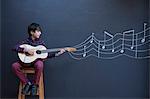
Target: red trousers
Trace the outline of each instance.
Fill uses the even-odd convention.
[[[12,64],[12,69],[13,71],[21,81],[25,84],[30,81],[28,79],[22,71],[22,69],[21,71],[22,67],[26,67],[26,68],[28,67],[24,65],[26,64],[24,64],[19,61],[16,62]],[[43,61],[41,60],[36,60],[38,61],[33,62],[35,63],[29,64],[30,66],[33,65],[35,69],[35,73],[33,81],[33,83],[38,85],[39,83],[40,77],[43,70]]]

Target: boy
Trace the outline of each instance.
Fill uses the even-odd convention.
[[[12,69],[13,71],[17,76],[25,85],[25,86],[22,90],[22,94],[28,94],[29,91],[31,91],[31,95],[35,95],[37,94],[37,90],[38,86],[41,73],[43,70],[43,60],[41,59],[37,59],[37,60],[29,64],[26,64],[20,61],[18,61],[12,64]],[[35,23],[33,23],[28,26],[28,30],[29,38],[28,38],[17,45],[13,48],[13,52],[14,51],[21,53],[24,53],[28,55],[34,55],[34,52],[31,50],[24,48],[18,47],[23,44],[28,44],[32,46],[44,45],[45,46],[44,42],[40,39],[40,36],[42,32],[42,30],[39,24]],[[33,82],[30,82],[27,77],[23,74],[21,70],[22,66],[25,67],[27,67],[34,66],[35,70],[35,73]],[[61,49],[59,52],[55,53],[48,53],[48,57],[46,58],[50,58],[61,55],[62,54],[65,52],[65,49]]]

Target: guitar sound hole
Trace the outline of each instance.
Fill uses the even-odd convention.
[[[36,51],[37,54],[41,54],[41,51],[39,50]]]

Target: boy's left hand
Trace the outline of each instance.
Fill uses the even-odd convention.
[[[60,50],[57,54],[56,52],[56,56],[58,56],[64,53],[65,52],[67,51],[64,49],[60,49]]]
[[[62,54],[67,51],[65,49],[61,49],[60,52],[60,54]]]

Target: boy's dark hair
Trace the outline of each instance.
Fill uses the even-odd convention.
[[[28,33],[30,37],[31,35],[31,31],[34,32],[37,30],[42,32],[42,30],[39,24],[35,23],[31,23],[28,27]]]

